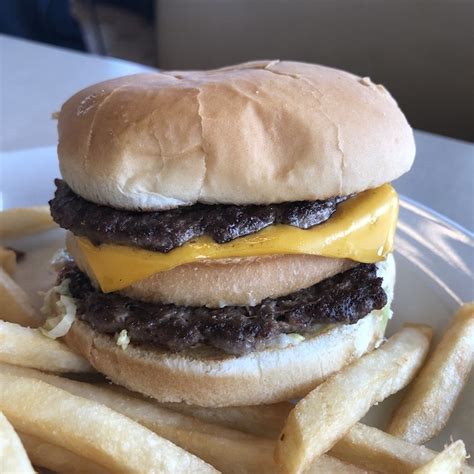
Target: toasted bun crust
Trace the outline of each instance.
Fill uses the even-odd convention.
[[[275,255],[271,256],[235,259],[213,260],[183,265],[166,272],[159,272],[147,278],[134,283],[119,293],[138,300],[161,303],[173,303],[177,305],[219,307],[230,305],[256,305],[266,298],[273,298],[294,292],[302,288],[306,288],[334,275],[355,266],[355,262],[345,259],[338,259],[309,255]],[[69,231],[66,240],[68,250],[81,270],[85,272],[96,285],[93,274],[79,250],[74,237]]]
[[[58,151],[62,175],[75,192],[93,202],[118,208],[156,210],[201,202],[206,203],[263,204],[287,201],[324,199],[337,195],[345,195],[381,185],[398,177],[411,167],[415,152],[412,130],[392,97],[383,87],[349,73],[321,66],[295,62],[257,61],[211,71],[177,72],[140,74],[107,81],[80,91],[64,104],[59,115],[59,140]]]
[[[228,356],[205,350],[193,350],[186,353],[171,353],[159,350],[130,346],[125,351],[116,345],[112,337],[94,332],[87,324],[77,320],[65,337],[66,343],[81,354],[100,372],[104,374],[114,382],[127,388],[152,397],[162,402],[183,402],[194,405],[212,407],[254,405],[265,403],[274,403],[303,396],[333,373],[374,348],[382,339],[386,327],[383,318],[374,312],[353,325],[334,325],[298,344],[281,349],[269,349],[238,357]]]

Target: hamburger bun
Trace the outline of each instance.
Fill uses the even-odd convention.
[[[343,324],[328,326],[321,332],[307,338],[302,342],[282,348],[271,348],[237,357],[227,355],[207,348],[174,353],[154,348],[129,346],[125,351],[116,344],[113,337],[95,332],[84,322],[76,321],[65,337],[68,346],[80,353],[100,372],[107,376],[112,382],[154,398],[161,402],[183,402],[194,405],[211,407],[252,405],[274,403],[303,396],[333,373],[375,348],[382,341],[386,320],[377,312],[372,312],[354,325]]]
[[[210,71],[157,72],[119,78],[91,86],[72,97],[61,108],[58,125],[59,138],[58,151],[61,174],[74,193],[91,202],[109,207],[134,211],[159,211],[197,203],[242,205],[321,200],[361,192],[396,179],[411,168],[415,152],[413,133],[402,112],[384,87],[342,71],[316,65],[279,61],[257,61]],[[122,323],[128,311],[108,314],[109,307],[103,304],[90,324],[70,317],[71,328],[64,337],[66,343],[84,356],[95,368],[116,383],[164,402],[179,402],[210,407],[267,404],[302,396],[335,372],[377,346],[383,338],[388,310],[374,310],[354,324],[321,324],[312,335],[285,334],[272,339],[270,331],[250,353],[237,356],[194,341],[214,342],[209,338],[187,340],[175,330],[181,321],[170,319],[170,336],[183,337],[184,346],[174,346],[160,340],[164,347],[193,347],[176,353],[157,345],[131,344]],[[353,266],[356,262],[307,255],[282,255],[189,263],[138,281],[120,292],[133,299],[190,306],[253,305],[268,297],[276,298],[313,285]],[[384,281],[376,281],[379,298],[370,308],[379,308],[392,297],[394,277],[391,255],[378,266]],[[75,238],[70,236],[68,246],[79,267],[94,281],[93,273],[75,246]],[[119,324],[106,328],[97,323],[107,316]],[[283,332],[302,327],[292,324],[280,327]],[[83,297],[80,291],[71,291],[71,299]],[[128,325],[133,340],[158,341],[136,338]],[[185,310],[200,318],[193,308]],[[121,333],[117,343],[113,331]],[[221,322],[213,318],[210,327]]]
[[[72,189],[87,200],[112,207],[133,210],[160,210],[197,203],[263,204],[302,200],[317,200],[359,192],[393,180],[408,170],[414,160],[415,148],[412,131],[395,101],[383,87],[363,78],[341,71],[321,66],[294,62],[258,61],[210,71],[148,73],[125,77],[94,85],[76,94],[63,105],[59,115],[59,140],[58,151],[62,175]]]
[[[232,305],[256,305],[266,298],[276,298],[308,287],[355,266],[355,262],[345,259],[326,258],[312,255],[296,254],[294,255],[277,255],[260,257],[204,261],[182,265],[168,271],[158,272],[142,280],[133,283],[119,293],[138,300],[159,303],[173,303],[179,305],[217,307]],[[98,286],[93,274],[78,247],[75,237],[69,231],[66,239],[67,249],[80,269]]]
[[[68,346],[80,353],[100,372],[107,376],[113,382],[156,399],[161,402],[183,402],[193,405],[215,407],[252,405],[274,403],[303,396],[329,376],[379,345],[383,338],[388,316],[384,310],[375,310],[354,324],[334,324],[322,325],[320,332],[298,340],[288,338],[273,347],[236,357],[209,347],[202,347],[176,353],[151,347],[128,345],[125,350],[117,344],[112,336],[96,332],[86,323],[76,320],[64,338]],[[387,294],[388,306],[392,303],[395,280],[395,260],[390,254],[386,261],[379,264],[378,275],[383,278],[383,287]]]

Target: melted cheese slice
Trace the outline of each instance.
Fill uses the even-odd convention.
[[[166,253],[112,244],[93,245],[87,238],[77,238],[79,248],[103,292],[110,292],[122,289],[157,272],[166,271],[187,263],[212,259],[220,259],[282,254],[310,254],[338,258],[346,258],[361,262],[370,263],[382,260],[392,250],[398,214],[398,196],[392,186],[387,184],[377,188],[363,192],[338,205],[336,212],[326,222],[306,230],[286,225],[272,225],[260,231],[224,244],[218,244],[208,237],[200,237],[189,242]]]

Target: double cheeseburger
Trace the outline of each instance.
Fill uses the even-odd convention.
[[[60,110],[58,152],[62,179],[56,181],[56,193],[50,204],[53,219],[67,231],[67,258],[58,274],[58,284],[50,294],[49,333],[61,337],[113,382],[165,402],[182,402],[204,406],[234,406],[276,402],[301,396],[337,370],[380,344],[390,313],[395,271],[392,253],[399,198],[389,183],[412,166],[415,150],[412,130],[386,88],[346,72],[315,65],[281,61],[258,61],[210,71],[166,72],[132,75],[94,85],[72,96]]]

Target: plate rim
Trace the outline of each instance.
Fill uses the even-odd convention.
[[[399,193],[400,203],[405,202],[411,205],[424,211],[425,213],[430,214],[437,223],[442,224],[448,227],[451,227],[460,232],[466,235],[469,239],[474,241],[474,231],[471,231],[456,221],[424,204],[423,204],[416,200]],[[411,209],[403,208],[410,212],[414,212]]]

